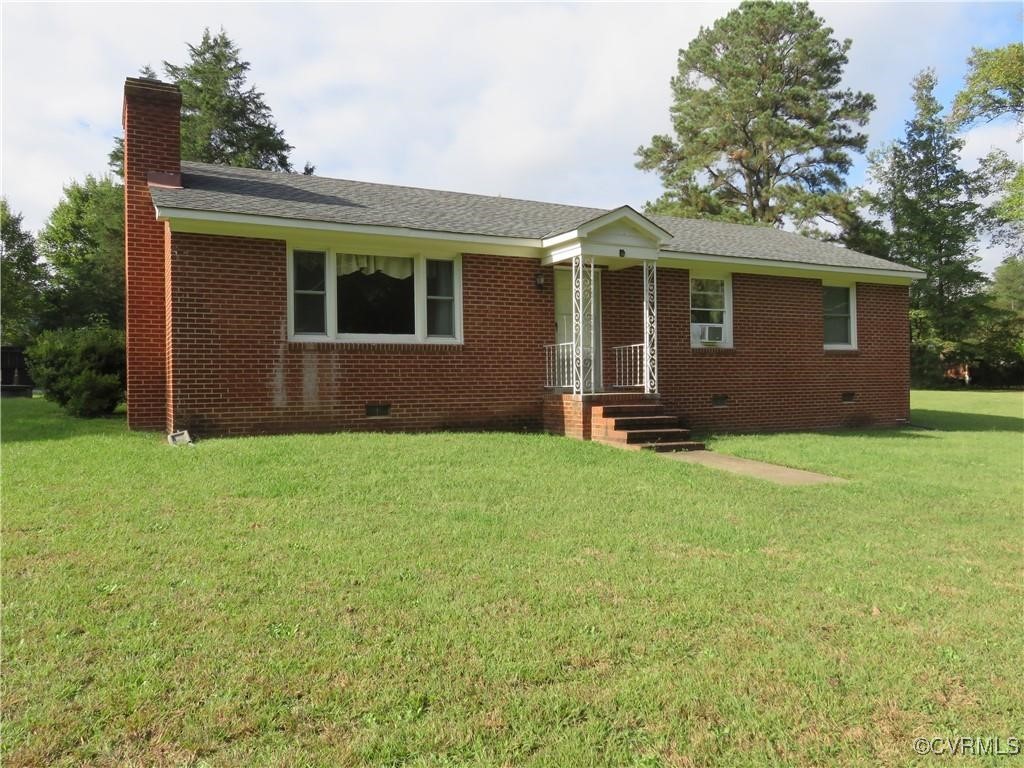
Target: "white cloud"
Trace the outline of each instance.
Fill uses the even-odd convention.
[[[661,193],[657,177],[634,169],[634,151],[654,134],[669,130],[670,83],[678,49],[731,7],[723,4],[563,4],[423,5],[281,4],[182,5],[137,3],[112,5],[3,5],[2,191],[31,227],[40,227],[67,180],[104,171],[113,136],[120,131],[121,83],[144,64],[186,60],[185,41],[197,42],[203,26],[224,27],[252,64],[251,79],[262,91],[294,149],[294,164],[312,161],[326,175],[600,206],[639,205]],[[816,5],[839,37],[853,37],[847,85],[876,93],[880,106],[869,128],[873,141],[900,131],[909,107],[909,79],[930,62],[959,71],[971,45],[988,44],[988,18],[961,4],[846,4]]]
[[[965,143],[961,155],[961,165],[970,170],[977,168],[981,158],[994,150],[1002,150],[1018,162],[1024,162],[1022,151],[1022,144],[1016,141],[1021,128],[1011,121],[1000,121],[975,126],[963,135]],[[980,269],[990,274],[1007,257],[1009,250],[1007,246],[992,243],[985,238],[979,249]]]
[[[993,150],[1001,150],[1019,162],[1024,162],[1024,155],[1022,155],[1022,144],[1017,141],[1021,128],[1015,123],[1011,121],[998,121],[975,126],[963,134],[964,146],[961,152],[961,165],[968,169],[974,169],[978,166],[980,159]]]

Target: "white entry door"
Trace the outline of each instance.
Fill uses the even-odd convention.
[[[556,267],[554,271],[554,300],[556,331],[556,343],[561,344],[573,343],[572,280],[571,268]],[[601,291],[600,270],[594,270],[594,313],[595,328],[593,353],[595,390],[602,391],[601,348]],[[584,333],[585,345],[589,345],[590,331],[590,317],[584,317]]]

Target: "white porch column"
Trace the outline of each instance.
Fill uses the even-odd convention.
[[[579,395],[594,391],[594,378],[595,370],[593,356],[595,341],[594,263],[592,258],[586,261],[581,251],[572,256],[572,268],[573,342],[573,393]]]
[[[653,260],[643,260],[643,274],[644,296],[643,306],[644,314],[644,364],[643,368],[644,384],[644,393],[649,394],[656,394],[658,390],[657,355],[657,287],[656,264]]]

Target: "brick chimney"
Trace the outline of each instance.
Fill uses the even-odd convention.
[[[181,95],[177,86],[146,78],[126,78],[123,111],[124,145],[125,254],[128,425],[132,429],[164,429],[167,416],[167,387],[165,301],[165,272],[170,240],[166,225],[157,220],[149,188],[150,179],[166,185],[180,179],[180,117]]]

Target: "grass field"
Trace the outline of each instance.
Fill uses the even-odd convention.
[[[303,436],[203,441],[192,447],[169,448],[158,435],[128,433],[122,420],[74,421],[41,400],[3,402],[3,664],[2,759],[4,765],[341,765],[714,766],[915,764],[913,737],[1024,737],[1024,550],[1024,399],[1017,393],[915,392],[913,421],[930,429],[715,438],[713,449],[843,476],[847,485],[782,487],[658,457],[541,435],[477,434]]]

